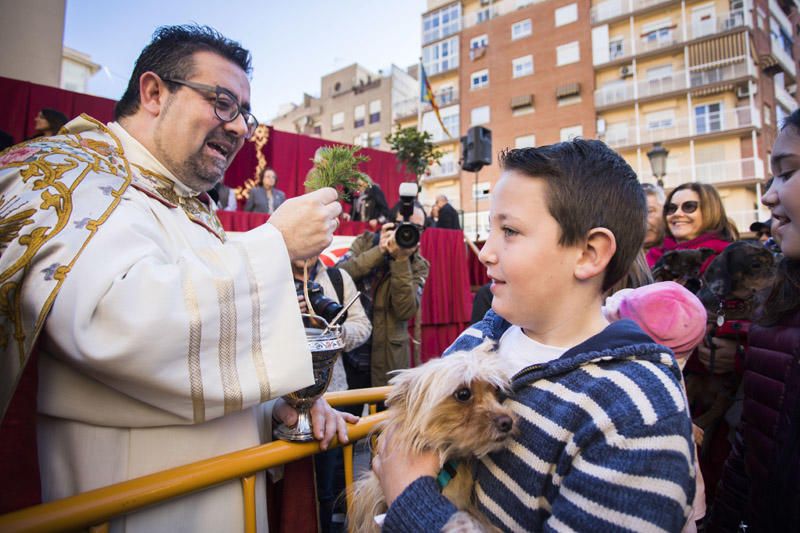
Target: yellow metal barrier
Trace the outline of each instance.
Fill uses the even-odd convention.
[[[148,506],[204,489],[238,478],[242,481],[245,511],[245,531],[255,531],[255,473],[276,466],[315,454],[320,451],[318,442],[298,443],[276,441],[267,444],[226,454],[130,480],[0,516],[0,531],[5,533],[18,532],[47,532],[90,528],[94,531],[108,531],[104,523],[114,517],[132,512]],[[332,406],[339,406],[383,401],[391,387],[374,388],[330,393],[325,396]],[[358,423],[348,426],[348,438],[354,442],[367,436],[374,427],[386,417],[386,412],[363,417]],[[353,477],[352,446],[348,445],[350,449],[348,487]],[[340,446],[335,440],[332,446]],[[345,463],[349,456],[345,451]]]

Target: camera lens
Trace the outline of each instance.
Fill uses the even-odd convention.
[[[420,242],[420,231],[414,224],[405,222],[398,225],[395,235],[395,239],[398,245],[403,248],[413,248]]]
[[[343,306],[332,299],[325,296],[322,288],[317,282],[308,281],[308,290],[309,304],[316,314],[321,316],[330,322],[341,310]],[[303,286],[302,281],[295,280],[296,291],[298,295],[303,295]]]

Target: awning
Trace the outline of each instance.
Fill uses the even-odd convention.
[[[576,82],[560,85],[556,90],[556,98],[562,98],[581,94],[580,93],[580,83]]]
[[[515,109],[529,106],[533,106],[534,98],[532,94],[528,94],[516,96],[511,98],[511,109]]]
[[[714,68],[723,64],[741,61],[746,56],[746,51],[745,40],[748,33],[740,32],[702,42],[693,44],[689,46],[689,63],[690,67],[698,67],[708,65],[709,68]]]

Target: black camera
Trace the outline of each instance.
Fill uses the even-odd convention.
[[[316,314],[321,316],[329,322],[342,310],[343,306],[332,299],[324,295],[322,287],[318,283],[311,281],[307,282],[309,304]],[[298,295],[304,295],[302,280],[295,280],[295,287]]]
[[[415,224],[408,222],[413,213],[418,191],[418,186],[414,183],[407,182],[401,184],[399,189],[400,201],[400,213],[403,218],[403,222],[397,224],[395,235],[395,242],[401,247],[406,249],[415,247],[419,243],[421,235],[419,227]]]

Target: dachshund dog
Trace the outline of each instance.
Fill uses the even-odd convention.
[[[696,294],[702,285],[700,273],[701,268],[705,261],[715,253],[713,249],[707,248],[687,250],[672,250],[665,253],[659,260],[653,268],[653,277],[655,281],[673,281],[682,285],[692,292]]]
[[[446,357],[433,360],[417,368],[399,371],[389,382],[393,387],[387,399],[389,417],[378,430],[391,432],[393,449],[435,451],[439,456],[441,466],[456,472],[441,492],[461,511],[452,516],[442,531],[496,531],[476,509],[473,494],[472,468],[475,460],[506,446],[516,432],[516,417],[511,408],[503,404],[510,382],[501,359],[493,349],[495,344],[487,340],[474,350],[455,353]],[[381,531],[375,517],[388,511],[378,477],[370,470],[356,482],[353,491],[353,506],[348,515],[350,531],[361,533]]]

